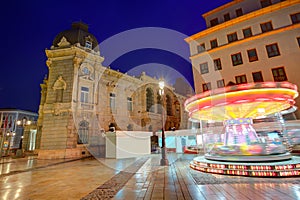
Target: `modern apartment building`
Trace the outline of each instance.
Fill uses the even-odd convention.
[[[221,88],[229,84],[240,84],[252,82],[275,81],[288,81],[300,87],[300,4],[300,0],[233,0],[233,1],[208,12],[202,15],[206,22],[207,27],[206,29],[187,38],[186,39],[190,47],[191,59],[193,67],[193,73],[196,94],[217,88]],[[296,98],[296,106],[300,109],[300,98]],[[300,112],[296,110],[295,115],[299,118]]]
[[[39,114],[32,112],[23,110],[15,109],[0,109],[0,116],[1,114],[0,121],[0,150],[1,148],[0,156],[10,155],[11,151],[15,151],[18,149],[22,149],[26,151],[33,151],[37,148],[39,148],[39,135],[37,135],[36,122]]]

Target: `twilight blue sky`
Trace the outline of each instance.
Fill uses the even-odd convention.
[[[89,31],[96,36],[100,45],[101,55],[105,57],[104,65],[108,65],[123,72],[132,72],[139,67],[164,66],[165,68],[149,71],[150,75],[161,76],[166,74],[168,70],[181,74],[193,85],[191,66],[188,59],[183,59],[189,55],[188,45],[182,39],[205,29],[205,22],[201,15],[206,12],[231,1],[232,0],[175,0],[96,0],[90,1],[64,0],[60,1],[56,0],[48,1],[30,0],[26,1],[16,0],[2,2],[0,15],[2,20],[1,25],[1,46],[0,50],[1,60],[0,87],[0,108],[15,108],[37,112],[40,100],[40,85],[48,71],[45,61],[46,61],[45,49],[51,47],[53,40],[58,33],[71,27],[71,23],[80,20],[89,25]],[[149,38],[149,44],[142,44],[138,46],[145,38]],[[125,46],[130,46],[124,51],[119,51]]]

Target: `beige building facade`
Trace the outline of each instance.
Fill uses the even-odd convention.
[[[47,61],[49,72],[48,76],[41,85],[41,101],[39,109],[39,113],[38,126],[41,133],[41,142],[38,157],[42,159],[83,157],[89,155],[93,150],[95,154],[102,154],[104,139],[103,135],[106,131],[113,130],[148,131],[153,132],[160,131],[163,123],[165,131],[172,128],[179,129],[186,129],[188,118],[184,110],[183,105],[186,97],[174,92],[176,90],[172,86],[168,85],[165,86],[163,95],[160,95],[158,83],[161,80],[147,76],[143,71],[140,76],[136,77],[125,74],[101,65],[105,58],[100,55],[97,39],[89,32],[86,24],[81,22],[77,23],[73,23],[71,29],[63,31],[56,36],[50,49],[46,49]],[[162,114],[163,112],[165,121],[162,122]]]
[[[203,14],[207,27],[206,29],[187,38],[185,38],[190,47],[191,58],[193,69],[193,73],[196,93],[201,93],[212,89],[224,87],[231,82],[235,84],[269,81],[288,81],[300,87],[300,71],[299,67],[300,59],[300,0],[288,0],[284,1],[274,0],[233,0],[233,1],[215,9]],[[296,98],[296,106],[300,108],[300,98]],[[298,119],[300,116],[299,111],[295,112]]]

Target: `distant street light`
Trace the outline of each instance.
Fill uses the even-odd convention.
[[[162,109],[161,115],[162,121],[162,148],[161,146],[162,150],[161,151],[162,157],[160,161],[160,165],[163,166],[165,166],[169,164],[168,159],[166,157],[166,151],[165,142],[164,125],[164,110]],[[164,98],[164,88],[165,84],[164,81],[160,81],[159,84],[159,94],[161,95],[162,99],[162,105],[161,103],[162,108],[163,108]]]

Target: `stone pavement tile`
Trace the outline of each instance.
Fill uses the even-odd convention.
[[[188,186],[188,190],[190,195],[192,199],[205,199],[205,197],[201,191],[200,191],[196,185],[188,185],[187,188]]]
[[[132,193],[132,190],[123,190],[118,194],[119,192],[125,185],[133,176],[140,168],[142,166],[143,166],[148,159],[144,157],[137,160],[122,171],[121,171],[106,182],[84,197],[82,198],[83,200],[96,199],[103,199],[112,198],[116,195],[122,197],[120,196],[124,196],[128,195],[131,197],[137,197],[136,191]],[[134,188],[134,182],[132,185],[133,185]],[[139,187],[142,188],[142,186]]]
[[[237,193],[233,187],[228,184],[214,184],[215,188],[223,195],[225,199],[234,199],[234,195],[238,194],[238,191]],[[219,192],[215,193],[218,194],[218,193]]]
[[[154,187],[153,186],[149,186],[147,190],[144,198],[147,199],[151,199],[152,194]]]
[[[157,198],[163,199],[164,195],[164,188],[155,188],[155,186],[152,192],[151,199],[156,199],[154,198],[159,199]]]
[[[137,199],[139,196],[139,191],[135,191],[130,189],[120,189],[122,190],[118,191],[117,195],[116,195],[112,198],[115,200],[125,200],[123,199],[133,200]]]
[[[300,185],[296,184],[298,185],[292,184],[280,184],[282,185],[278,185],[276,188],[277,190],[284,191],[288,190],[290,192],[286,193],[291,197],[295,199],[300,199]]]
[[[283,190],[278,190],[277,187],[278,187],[276,183],[275,185],[272,184],[268,185],[266,186],[268,187],[264,187],[260,188],[261,193],[262,193],[266,196],[273,199],[285,199],[287,200],[294,199],[295,196],[292,195],[290,189],[291,188],[286,188]],[[296,196],[296,198],[300,198],[299,196]]]

